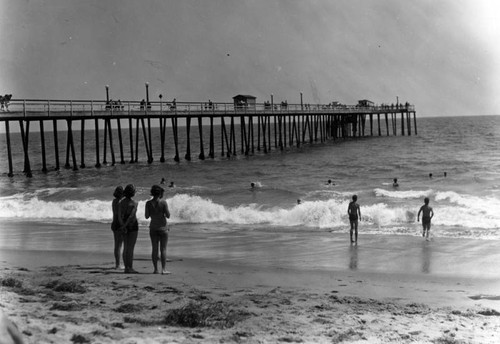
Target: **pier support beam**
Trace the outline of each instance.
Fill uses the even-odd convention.
[[[83,118],[81,121],[80,141],[80,145],[81,159],[80,168],[85,168],[85,148],[84,150],[85,144],[85,121]]]
[[[42,156],[42,171],[43,173],[47,173],[46,160],[46,153],[45,140],[44,125],[44,121],[42,120],[39,121],[40,127],[40,136],[41,140]]]
[[[13,171],[12,152],[11,148],[10,131],[10,123],[9,121],[5,121],[6,133],[7,152],[8,156],[8,162],[9,168],[8,177],[13,177]]]

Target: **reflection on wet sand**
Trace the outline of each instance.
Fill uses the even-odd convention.
[[[432,252],[431,243],[428,241],[423,241],[422,244],[422,272],[427,274],[430,273],[431,269],[431,260]]]
[[[357,270],[358,266],[358,248],[357,244],[351,244],[349,251],[350,255],[349,268],[351,270]]]

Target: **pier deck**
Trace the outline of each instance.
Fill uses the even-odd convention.
[[[238,154],[237,141],[241,144],[241,154],[249,155],[261,150],[266,153],[274,148],[282,150],[287,147],[339,139],[356,138],[367,136],[398,135],[398,122],[401,135],[410,135],[417,132],[416,112],[413,105],[406,104],[374,106],[315,104],[260,104],[238,105],[231,103],[185,102],[144,102],[130,101],[114,102],[87,100],[47,100],[26,99],[9,101],[8,111],[0,112],[0,121],[5,124],[9,177],[14,175],[10,129],[12,122],[19,126],[24,157],[24,172],[28,177],[32,176],[30,157],[31,151],[29,137],[31,122],[38,122],[41,136],[42,171],[47,172],[45,132],[45,123],[52,124],[53,140],[55,155],[55,170],[60,169],[58,135],[60,122],[66,122],[66,168],[78,169],[73,128],[74,121],[80,124],[80,168],[85,168],[85,123],[93,122],[96,168],[102,167],[101,162],[107,164],[107,148],[109,147],[113,166],[116,162],[114,148],[112,123],[115,122],[118,135],[121,163],[125,163],[124,154],[131,154],[130,164],[139,161],[139,140],[144,145],[148,163],[153,162],[152,127],[152,120],[159,121],[161,162],[165,162],[165,140],[168,128],[173,138],[175,153],[174,160],[179,162],[179,141],[180,127],[185,133],[185,160],[191,160],[191,121],[197,121],[198,133],[197,140],[200,146],[199,159],[205,159],[204,126],[209,126],[209,136],[208,157],[215,158],[215,147],[214,120],[220,125],[221,155],[229,157]],[[124,121],[128,124],[129,152],[124,152],[124,131],[121,127]],[[369,134],[365,134],[367,123],[369,121]],[[104,135],[100,135],[100,124],[104,129]],[[378,132],[374,134],[374,119]]]

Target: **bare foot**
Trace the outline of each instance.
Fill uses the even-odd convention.
[[[131,268],[127,269],[125,269],[125,274],[138,274],[139,272]]]

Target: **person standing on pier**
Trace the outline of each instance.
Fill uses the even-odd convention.
[[[359,204],[355,203],[357,202],[357,195],[353,195],[352,200],[349,204],[347,212],[348,212],[350,224],[350,237],[351,243],[357,243],[358,233],[358,220],[361,220],[361,215],[360,208]],[[354,241],[353,238],[353,231],[354,233]]]
[[[145,215],[146,219],[151,218],[150,227],[150,236],[152,247],[152,260],[154,268],[154,274],[158,274],[158,251],[160,251],[160,255],[162,270],[162,274],[169,274],[170,272],[166,270],[166,263],[168,236],[169,229],[167,225],[167,219],[170,218],[170,214],[166,200],[162,200],[164,192],[163,188],[157,185],[152,185],[151,192],[152,199],[146,202],[145,211]]]
[[[122,186],[117,186],[113,194],[114,198],[112,202],[112,206],[113,218],[111,228],[113,232],[114,240],[114,246],[115,268],[118,269],[123,269],[124,267],[120,262],[121,254],[123,243],[123,233],[120,229],[119,212],[119,204],[123,197],[123,193],[124,191]]]
[[[124,234],[124,248],[123,255],[125,267],[125,273],[139,273],[133,269],[133,262],[134,250],[138,234],[138,223],[136,215],[138,202],[131,198],[135,196],[136,190],[134,184],[130,184],[125,187],[124,194],[124,199],[119,204],[119,213],[120,229]]]

